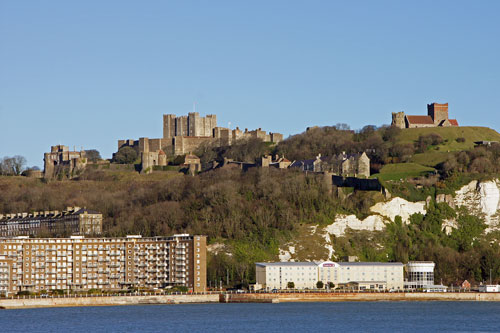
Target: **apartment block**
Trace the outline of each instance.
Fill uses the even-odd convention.
[[[102,232],[102,224],[103,218],[101,213],[84,208],[76,207],[68,207],[63,211],[45,211],[26,213],[28,212],[7,214],[0,214],[0,237],[28,236],[37,237],[44,236],[61,237],[73,235],[83,235],[87,236],[100,235]]]
[[[206,290],[206,236],[181,234],[168,237],[144,238],[138,235],[119,238],[86,238],[82,236],[73,236],[69,238],[30,238],[22,236],[15,238],[0,238],[0,293],[11,294],[26,290],[36,292],[44,290],[66,290],[83,291],[91,289],[112,290],[125,290],[131,288],[163,288],[171,286],[185,286],[196,292]]]

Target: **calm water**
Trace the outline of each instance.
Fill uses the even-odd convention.
[[[217,304],[98,307],[29,309],[23,310],[0,310],[0,332],[160,332],[164,331],[187,332],[232,332],[236,331],[273,332],[315,331],[322,332],[340,331],[387,332],[401,331],[410,332],[416,331],[481,332],[500,332],[500,302],[365,302],[347,303],[292,303],[270,304]]]

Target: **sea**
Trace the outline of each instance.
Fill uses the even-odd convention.
[[[0,310],[0,332],[84,332],[88,333],[103,332],[500,332],[500,302],[339,302],[329,303],[240,304],[195,304],[95,307],[46,308],[11,310]]]

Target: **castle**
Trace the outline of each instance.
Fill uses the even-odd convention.
[[[86,155],[84,150],[78,151],[69,151],[69,146],[59,145],[51,146],[51,153],[44,153],[44,178],[48,179],[56,177],[58,174],[67,170],[68,176],[72,176],[74,172],[83,170],[87,164],[87,160]]]
[[[443,104],[433,103],[427,105],[428,114],[427,116],[415,115],[405,115],[405,112],[392,113],[392,125],[401,128],[412,128],[435,127],[449,127],[454,126],[459,127],[458,123],[456,119],[449,119],[448,114],[448,103]]]
[[[137,150],[141,157],[141,170],[144,172],[150,172],[153,166],[167,166],[167,156],[173,156],[184,155],[193,152],[203,143],[211,143],[217,146],[229,146],[238,139],[251,138],[258,138],[266,142],[270,142],[277,143],[283,140],[283,135],[279,133],[267,133],[259,128],[252,131],[245,130],[244,132],[237,128],[233,130],[226,128],[217,126],[217,122],[216,115],[208,115],[201,118],[198,112],[192,112],[185,116],[178,116],[171,114],[163,115],[163,137],[159,138],[151,139],[144,137],[137,140],[118,140],[118,150],[123,147],[131,147]]]

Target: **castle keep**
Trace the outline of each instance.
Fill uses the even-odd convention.
[[[401,128],[411,128],[434,127],[442,127],[459,126],[456,119],[449,119],[448,114],[448,103],[443,104],[433,103],[427,105],[428,114],[427,116],[417,115],[405,115],[405,112],[392,113],[392,125]]]
[[[270,142],[277,143],[283,140],[283,135],[279,133],[267,133],[259,128],[252,131],[245,130],[244,132],[237,128],[233,130],[226,128],[217,126],[217,120],[216,115],[209,115],[202,117],[196,112],[192,112],[185,116],[177,116],[173,114],[169,114],[163,115],[163,138],[150,139],[146,137],[135,140],[118,140],[118,150],[123,147],[131,147],[137,150],[141,156],[141,169],[145,172],[149,172],[153,166],[167,166],[167,155],[171,156],[184,155],[193,152],[203,143],[211,143],[217,146],[227,146],[239,139],[250,138],[258,138],[266,142]]]
[[[69,146],[59,145],[51,146],[51,153],[44,153],[44,178],[53,178],[60,172],[64,170],[68,170],[68,176],[71,176],[75,171],[79,171],[84,169],[87,163],[86,155],[84,150],[80,151],[69,151]]]

